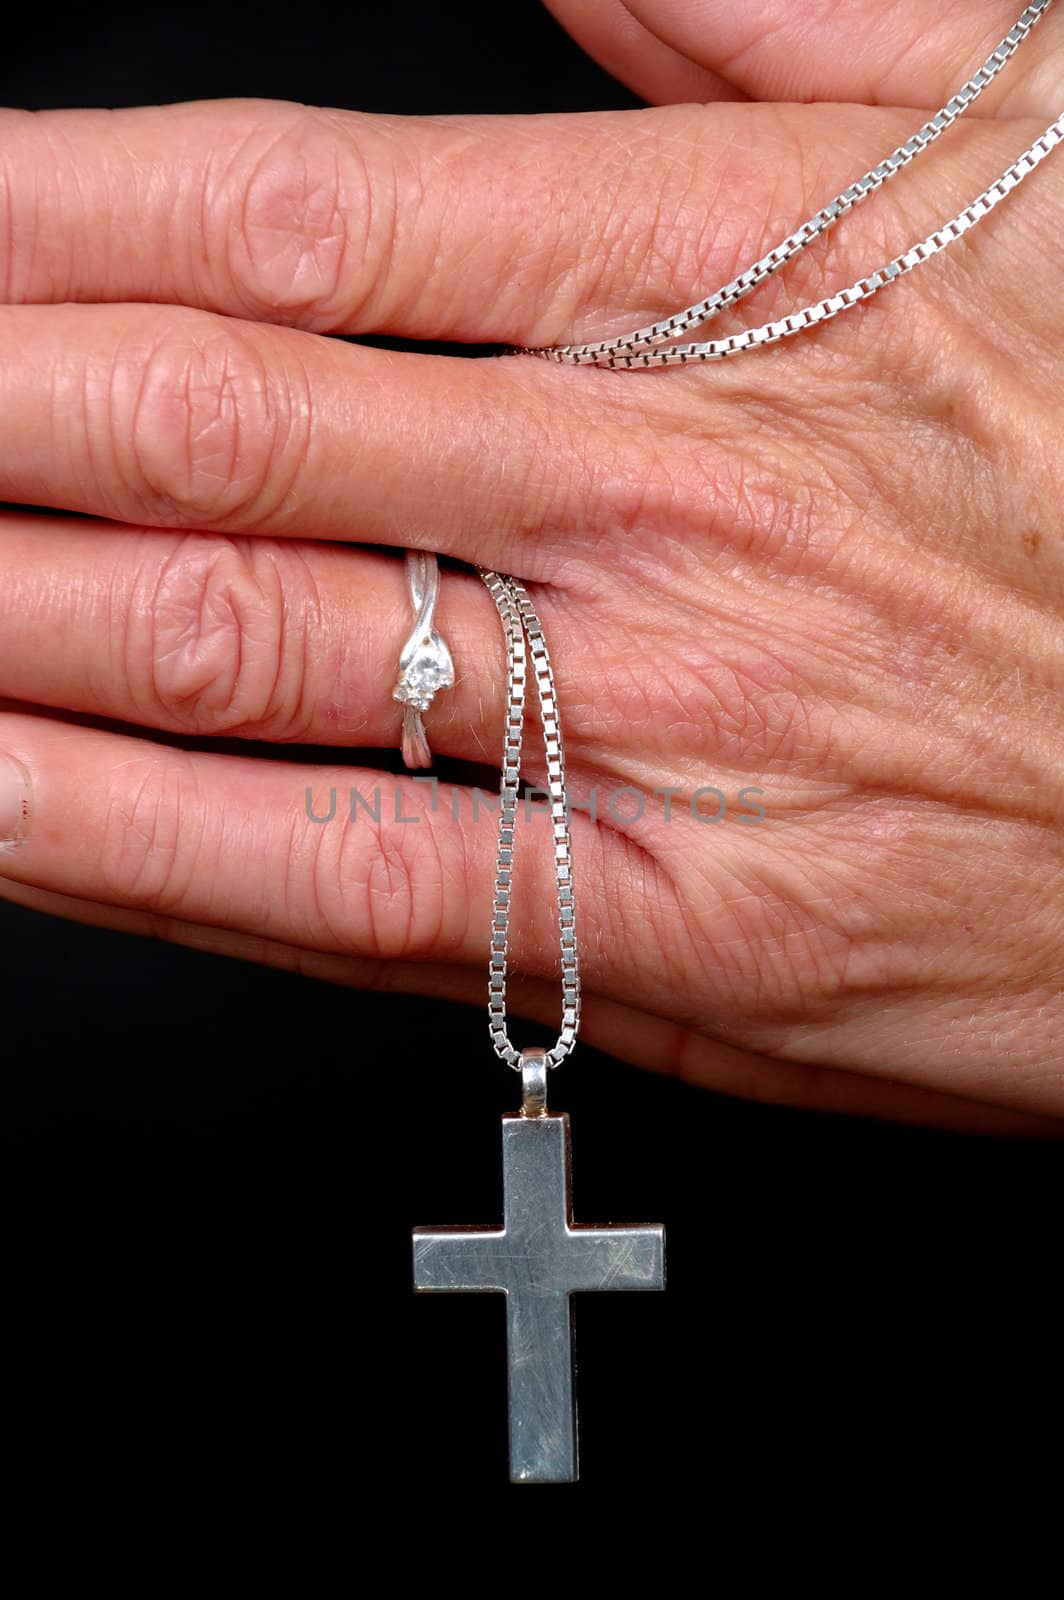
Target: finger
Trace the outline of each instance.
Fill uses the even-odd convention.
[[[582,520],[591,483],[611,472],[625,440],[603,409],[602,453],[589,456],[580,437],[553,415],[581,377],[524,358],[476,362],[353,347],[302,332],[177,308],[70,306],[0,308],[0,500],[76,511],[144,525],[424,546],[527,577],[546,575],[526,535],[547,525],[571,527]]]
[[[87,522],[10,513],[0,518],[0,696],[184,734],[373,748],[399,748],[403,708],[392,698],[401,648],[412,626],[403,562],[387,554],[310,542],[233,539],[223,535],[146,532]],[[452,652],[457,682],[437,696],[426,721],[435,752],[495,764],[502,744],[503,640],[494,604],[477,575],[448,569],[441,583],[436,625]],[[547,595],[540,600],[553,637],[565,626]]]
[[[1017,1112],[960,1097],[864,1077],[857,1073],[785,1062],[696,1035],[668,1021],[596,995],[586,995],[581,1011],[581,1041],[630,1063],[681,1078],[704,1089],[762,1103],[854,1116],[864,1116],[973,1134],[1052,1139],[1064,1138],[1064,1120]],[[0,898],[49,915],[268,966],[346,987],[391,994],[412,994],[484,1007],[484,976],[476,968],[380,961],[321,952],[153,913],[98,904],[0,879]],[[513,1013],[549,1028],[555,1023],[558,999],[550,981],[522,978],[508,986],[508,1004]]]
[[[186,305],[323,332],[396,334],[412,338],[536,345],[549,339],[551,313],[568,300],[574,275],[630,276],[630,260],[612,260],[611,241],[633,202],[651,218],[663,176],[660,161],[624,113],[432,118],[372,116],[264,101],[224,101],[115,111],[0,112],[0,296],[6,303],[151,302]],[[685,181],[675,169],[666,186]]]
[[[861,0],[842,6],[822,0],[758,0],[757,4],[736,5],[733,0],[623,0],[630,13],[662,43],[705,70],[721,74],[733,87],[761,101],[837,100],[862,104],[938,108],[981,66],[1014,25],[1023,9],[1022,0],[979,0],[974,4],[929,7],[926,0]],[[1053,9],[1042,19],[1019,53],[978,100],[973,114],[1052,117],[1059,113],[1059,88],[1064,60],[1064,19]]]
[[[704,102],[747,98],[723,78],[699,65],[667,44],[637,19],[622,0],[543,0],[548,8],[580,46],[614,77],[652,104],[667,105],[691,101]]]
[[[578,314],[645,310],[647,290],[656,309],[701,288],[717,276],[718,254],[737,249],[746,266],[779,199],[797,203],[812,178],[819,206],[914,129],[912,113],[880,125],[850,111],[826,121],[822,111],[751,121],[749,107],[732,105],[532,117],[382,118],[263,102],[236,101],[105,112],[0,113],[0,296],[6,303],[166,302],[323,332],[396,334],[412,338],[536,345],[550,343]]]
[[[36,715],[7,711],[0,714],[2,805],[0,876],[36,888],[339,955],[486,967],[493,911],[498,797],[418,779],[396,779],[360,768],[337,768],[192,752]],[[587,977],[603,990],[663,1004],[668,974],[652,968],[646,947],[647,930],[675,896],[637,845],[573,812],[574,891],[585,926],[584,954]],[[553,978],[559,966],[552,822],[549,813],[519,806],[511,905],[512,963],[534,977]],[[594,937],[594,928],[612,929],[611,943]]]

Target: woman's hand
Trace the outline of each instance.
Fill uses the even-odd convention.
[[[1064,1113],[1061,975],[1064,938],[1064,467],[1061,460],[1064,157],[1046,165],[960,245],[873,301],[815,332],[723,365],[628,374],[557,366],[520,355],[470,361],[337,343],[330,332],[537,345],[607,336],[683,306],[730,278],[918,126],[914,110],[726,103],[582,116],[403,119],[246,101],[117,112],[7,113],[0,122],[4,225],[0,250],[0,496],[92,517],[0,517],[0,744],[26,791],[10,795],[2,893],[25,904],[327,976],[484,1002],[495,839],[488,808],[409,778],[211,752],[213,737],[382,748],[398,744],[401,709],[390,696],[409,613],[399,559],[358,545],[420,545],[529,579],[552,648],[575,801],[574,843],[587,1039],[632,1060],[768,1099],[1015,1130]],[[851,282],[942,223],[999,173],[1057,113],[1064,17],[1053,10],[1010,69],[998,115],[973,117],[752,297],[746,321],[763,321]],[[503,639],[491,599],[473,573],[445,571],[438,619],[460,676],[429,714],[437,753],[495,763],[502,743]],[[548,821],[530,816],[517,842],[513,1004],[551,1024],[558,1008]],[[988,0],[972,38],[947,51],[934,36],[891,90],[937,107],[1015,18]],[[879,81],[856,33],[845,53],[855,94]],[[777,81],[755,52],[737,83],[745,94]],[[352,785],[380,811],[347,814]]]

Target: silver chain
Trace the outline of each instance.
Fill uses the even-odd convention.
[[[495,601],[503,626],[508,655],[506,713],[500,796],[500,812],[489,974],[489,1030],[496,1054],[511,1067],[520,1071],[523,1055],[512,1045],[507,1032],[506,989],[515,838],[524,724],[528,655],[536,682],[544,741],[558,906],[562,991],[562,1025],[556,1044],[544,1054],[550,1066],[558,1066],[575,1046],[580,1018],[580,988],[572,878],[572,856],[563,747],[552,670],[542,627],[526,589],[516,578],[481,569],[480,574]]]
[[[745,349],[775,343],[840,314],[945,249],[990,212],[1064,140],[1064,115],[1058,118],[994,183],[948,223],[877,271],[840,292],[781,319],[718,340],[650,348],[660,340],[691,331],[740,301],[921,153],[972,105],[1008,62],[1054,1],[1033,0],[987,60],[939,112],[898,148],[727,285],[684,311],[624,336],[588,344],[536,348],[526,352],[556,362],[618,368],[654,367],[726,359]]]

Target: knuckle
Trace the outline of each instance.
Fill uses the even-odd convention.
[[[149,565],[144,592],[127,609],[143,639],[141,649],[133,638],[126,653],[131,694],[143,696],[142,683],[148,684],[149,714],[167,725],[202,734],[298,740],[306,735],[312,722],[314,640],[323,634],[320,598],[311,571],[299,551],[262,541],[193,534],[182,536],[160,568]]]
[[[343,320],[360,286],[351,277],[357,262],[361,273],[376,252],[369,249],[383,211],[379,184],[373,183],[364,145],[370,136],[368,123],[353,133],[321,110],[305,107],[288,107],[257,123],[243,141],[241,156],[207,198],[208,215],[217,210],[230,284],[252,317],[323,331]]]
[[[951,994],[967,994],[973,1003],[1001,991],[1001,956],[978,934],[986,919],[988,887],[976,854],[970,867],[959,866],[969,830],[944,808],[868,796],[829,809],[835,830],[829,851],[823,832],[828,812],[816,823],[790,829],[787,853],[770,847],[755,870],[749,866],[730,909],[746,946],[733,946],[738,986],[746,992],[753,1045],[785,1055],[818,1039],[844,1015],[859,1023],[889,1005]],[[995,871],[992,893],[1000,895],[1003,872]]]
[[[306,374],[295,364],[267,357],[267,351],[216,318],[199,313],[177,318],[161,339],[128,343],[120,353],[112,379],[111,443],[118,472],[128,491],[150,521],[192,527],[250,525],[280,508],[289,496],[309,448],[309,397]]]
[[[670,531],[681,536],[705,536],[710,526],[711,508],[719,500],[720,484],[713,453],[701,450],[690,452],[649,439],[627,447],[622,468],[604,473],[594,496],[606,524],[612,532],[644,539]]]
[[[892,910],[875,901],[857,866],[845,871],[837,858],[828,865],[817,860],[814,852],[793,850],[786,860],[774,853],[744,871],[727,897],[727,919],[739,940],[727,936],[714,950],[725,952],[727,975],[753,1031],[752,1042],[760,1048],[784,1049],[797,1030],[825,1022],[845,1004],[878,1000],[907,986],[913,973],[905,971]]]
[[[385,960],[406,960],[445,956],[460,944],[464,925],[461,914],[466,888],[457,894],[449,878],[462,875],[462,868],[448,867],[437,818],[428,799],[376,788],[357,813],[336,826],[318,827],[312,840],[311,893],[315,922],[340,949]]]
[[[196,784],[193,765],[173,752],[154,752],[119,763],[108,777],[99,871],[106,899],[160,913],[174,912],[184,902],[201,856],[208,817]]]
[[[709,396],[692,412],[689,396],[620,397],[606,414],[597,401],[580,416],[552,422],[553,460],[567,464],[558,491],[568,497],[562,509],[603,532],[611,546],[611,559],[634,572],[645,572],[650,541],[680,545],[698,560],[720,557],[755,562],[759,570],[788,578],[811,562],[825,567],[840,547],[861,537],[867,521],[867,481],[870,454],[882,447],[883,428],[855,448],[853,440],[854,385],[821,384],[816,408],[803,396],[782,396],[763,389],[737,396]]]
[[[805,549],[827,497],[823,489],[766,460],[752,461],[740,443],[725,451],[711,434],[717,419],[711,419],[693,437],[688,424],[685,437],[672,416],[656,417],[632,414],[633,426],[623,440],[596,440],[594,449],[574,440],[569,447],[577,469],[575,498],[612,540],[623,534],[618,557],[641,568],[650,539],[681,540],[696,550],[720,545],[735,555],[794,560]]]

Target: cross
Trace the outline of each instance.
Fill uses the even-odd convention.
[[[577,1441],[569,1296],[574,1292],[621,1289],[660,1290],[665,1286],[663,1226],[581,1226],[572,1222],[569,1125],[565,1114],[503,1116],[504,1226],[416,1228],[413,1235],[415,1289],[422,1291],[495,1291],[507,1295],[510,1448],[510,1476],[512,1482],[567,1482],[577,1478]]]

